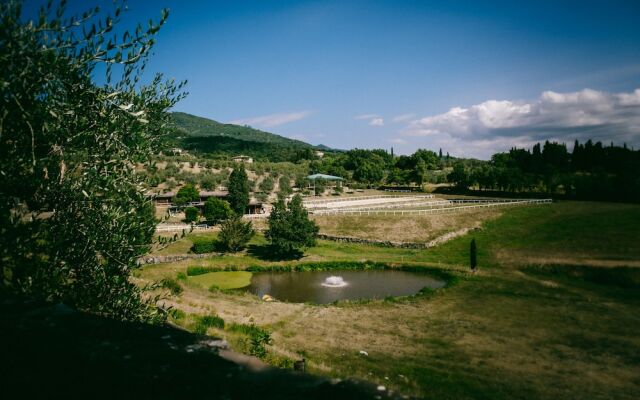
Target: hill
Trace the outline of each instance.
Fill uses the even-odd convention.
[[[176,128],[174,136],[170,139],[170,143],[194,152],[218,155],[229,155],[246,154],[258,159],[274,161],[296,161],[303,159],[313,158],[316,147],[302,141],[292,139],[246,126],[227,124],[181,112],[173,112],[172,117]]]

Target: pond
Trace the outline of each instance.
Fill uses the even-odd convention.
[[[260,297],[266,294],[280,301],[297,302],[310,302],[320,304],[326,304],[339,300],[370,299],[375,298],[379,299],[391,296],[404,296],[416,294],[425,287],[436,289],[445,286],[446,282],[435,278],[424,273],[395,270],[347,270],[339,271],[326,271],[294,272],[262,272],[254,273],[251,279],[251,285],[245,289]]]

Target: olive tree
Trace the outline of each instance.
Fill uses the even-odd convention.
[[[226,220],[232,217],[234,213],[227,201],[219,199],[214,197],[210,197],[204,204],[204,215],[208,223],[213,224],[217,223],[217,222]]]
[[[183,206],[186,204],[193,202],[197,202],[200,200],[200,196],[199,192],[194,185],[190,184],[186,184],[186,185],[179,189],[179,190],[172,200],[175,205],[179,206]]]
[[[221,224],[221,229],[218,238],[221,245],[227,250],[232,252],[236,252],[244,248],[254,235],[255,233],[251,221],[243,222],[242,218],[236,215],[235,217],[228,219]]]
[[[43,6],[35,20],[27,21],[19,0],[0,3],[0,164],[0,294],[38,301],[64,302],[74,307],[125,320],[156,321],[165,317],[152,298],[143,299],[140,289],[128,280],[131,270],[136,267],[137,258],[149,250],[155,230],[154,207],[143,191],[143,178],[136,170],[135,165],[147,163],[169,123],[168,109],[183,97],[182,86],[157,75],[144,83],[142,75],[155,36],[169,14],[164,9],[159,20],[126,32],[115,30],[126,8],[118,2],[108,13],[96,7],[76,16],[66,16],[65,2]]]

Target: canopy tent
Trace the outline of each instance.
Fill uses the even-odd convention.
[[[313,181],[318,180],[316,179],[321,179],[329,181],[342,181],[345,179],[340,177],[336,176],[321,174],[314,174],[306,177],[306,179]]]
[[[329,175],[323,174],[314,174],[306,177],[306,179],[312,182],[313,182],[313,188],[314,194],[316,194],[317,196],[316,189],[316,182],[317,180],[321,180],[331,182],[337,182],[336,186],[341,188],[342,184],[342,181],[344,181],[344,178],[336,176]]]

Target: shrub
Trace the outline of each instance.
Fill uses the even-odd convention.
[[[173,203],[178,206],[186,204],[190,202],[196,202],[200,199],[199,195],[199,191],[191,184],[187,184],[181,188],[173,199]]]
[[[177,309],[172,309],[169,311],[169,315],[175,320],[180,320],[186,317],[186,313],[184,311]]]
[[[475,270],[477,265],[477,248],[475,238],[471,240],[470,247],[470,266],[471,270]]]
[[[254,356],[261,358],[265,358],[267,355],[267,351],[265,346],[271,344],[272,340],[269,332],[253,324],[249,325],[232,323],[228,327],[229,331],[240,333],[249,336],[249,353]]]
[[[161,286],[165,288],[170,290],[170,291],[173,295],[177,295],[181,293],[183,290],[182,286],[174,279],[168,278],[161,280]]]
[[[285,175],[283,175],[279,180],[279,193],[284,197],[286,197],[293,193],[293,191],[291,187],[291,180],[289,176]]]
[[[214,252],[216,248],[214,241],[212,239],[202,238],[192,238],[193,244],[191,248],[191,251],[196,254],[201,254]]]
[[[193,266],[188,266],[186,275],[189,276],[194,276],[201,275],[212,272],[218,271],[219,269],[213,267]]]
[[[216,223],[220,221],[226,220],[232,217],[234,213],[230,206],[229,202],[214,197],[210,197],[205,203],[204,208],[204,215],[207,221],[207,222]]]
[[[262,331],[255,334],[250,337],[250,351],[249,349],[250,354],[259,358],[263,358],[267,355],[267,351],[265,346],[271,344],[272,340],[269,333],[265,331]]]
[[[323,194],[326,188],[327,182],[323,179],[316,179],[313,184],[314,192],[315,196],[319,196]]]
[[[185,221],[188,222],[195,222],[199,219],[200,213],[198,208],[194,207],[188,207],[184,209],[185,213]]]
[[[187,280],[187,276],[186,274],[182,272],[178,272],[176,278],[177,280],[181,281],[185,281]]]
[[[269,193],[274,190],[274,183],[275,185],[274,179],[270,176],[266,176],[262,181],[259,186],[259,188],[262,192]]]
[[[207,315],[205,316],[199,317],[199,323],[208,327],[210,327],[222,329],[224,328],[225,324],[224,320],[220,317],[216,315]]]
[[[206,335],[208,328],[216,328],[223,329],[225,324],[224,325],[224,320],[216,315],[210,315],[206,316],[202,316],[196,317],[196,322],[193,330],[195,334]]]
[[[206,173],[201,176],[199,181],[201,188],[205,189],[206,190],[215,190],[218,184],[219,179],[218,179],[216,175],[210,173]]]
[[[255,232],[252,227],[251,221],[243,222],[241,218],[237,217],[225,221],[221,226],[221,230],[218,237],[220,244],[227,250],[234,252],[244,248],[249,241],[254,236]]]
[[[261,192],[259,193],[257,193],[256,196],[257,200],[264,203],[267,202],[269,197],[267,193]]]

